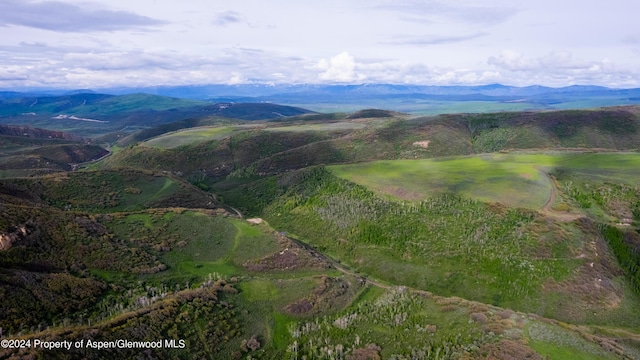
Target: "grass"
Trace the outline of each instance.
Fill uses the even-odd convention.
[[[410,160],[380,161],[356,164],[332,166],[328,168],[336,175],[372,189],[379,193],[387,194],[399,199],[418,200],[446,193],[451,193],[483,201],[504,203],[510,206],[538,209],[544,205],[549,196],[552,184],[535,166],[547,165],[549,158],[544,159],[537,155],[514,155],[492,154],[487,155],[441,160]]]
[[[255,279],[247,282],[242,283],[240,287],[245,295],[245,299],[250,302],[276,300],[278,293],[276,287],[272,281],[268,279]]]
[[[527,325],[525,332],[530,341],[530,346],[540,354],[547,357],[552,360],[558,359],[559,360],[572,358],[590,360],[616,359],[619,357],[607,352],[598,345],[588,341],[576,333],[551,324],[539,323],[535,322]]]
[[[618,359],[618,357],[611,355],[607,356],[603,355],[595,355],[591,353],[574,348],[576,347],[561,346],[550,343],[535,341],[528,343],[536,352],[550,360],[578,359],[585,360],[595,360],[614,359]]]
[[[179,234],[190,234],[189,238],[184,246],[173,250],[163,256],[169,268],[170,273],[181,276],[189,275],[204,278],[210,273],[219,273],[226,276],[240,275],[247,272],[241,266],[243,262],[249,259],[261,257],[273,252],[278,248],[272,236],[259,230],[243,221],[209,216],[203,214],[187,212],[176,219],[167,230]]]
[[[415,160],[377,161],[365,163],[332,166],[328,167],[333,174],[365,186],[379,193],[406,200],[418,200],[445,193],[451,193],[487,202],[499,202],[512,207],[521,207],[533,209],[539,209],[547,202],[553,183],[541,172],[562,173],[570,172],[571,176],[606,181],[620,181],[633,185],[640,184],[640,155],[635,153],[605,153],[533,154],[521,153],[499,154],[494,153],[460,158]]]
[[[269,229],[263,227],[252,225],[242,220],[230,220],[236,228],[235,242],[231,258],[233,262],[239,265],[251,259],[255,259],[277,251],[279,247],[272,234],[269,234]]]
[[[58,174],[37,178],[5,180],[7,182],[32,188],[45,203],[69,210],[98,212],[103,213],[121,211],[138,211],[152,207],[159,207],[211,208],[218,204],[211,196],[197,188],[183,182],[176,178],[146,171],[121,170],[111,171],[92,170]]]
[[[180,131],[162,135],[146,141],[144,145],[156,148],[165,149],[173,149],[185,145],[203,141],[219,139],[228,135],[237,130],[237,127],[227,126],[221,127],[202,127]]]
[[[422,289],[446,296],[457,296],[568,321],[593,321],[600,324],[613,324],[615,319],[625,318],[634,323],[638,308],[635,298],[623,291],[624,284],[613,282],[606,292],[595,287],[580,287],[576,285],[592,278],[590,263],[599,264],[606,270],[598,275],[612,281],[618,276],[616,265],[590,251],[590,243],[597,240],[597,229],[588,223],[557,222],[535,211],[509,208],[503,205],[483,203],[459,196],[447,195],[426,196],[419,201],[404,201],[377,195],[365,187],[334,176],[334,167],[329,171],[319,167],[253,182],[241,188],[242,197],[233,192],[223,194],[230,203],[243,208],[245,203],[278,230],[293,234],[357,272],[388,283]],[[582,154],[570,154],[564,157],[542,154],[498,154],[493,161],[510,159],[516,164],[509,174],[519,174],[527,170],[538,172],[536,166],[558,164],[580,168]],[[577,313],[559,305],[558,301],[571,295],[581,308]],[[622,300],[618,305],[603,310],[601,303],[608,301],[609,290]],[[375,179],[393,172],[387,168],[375,167],[369,178]],[[436,166],[456,160],[447,159],[438,161],[405,161],[412,165],[426,163]],[[616,157],[639,156],[635,154],[609,154],[608,158],[599,159],[608,164]],[[597,311],[600,316],[585,318],[583,314]],[[628,308],[626,298],[633,299],[634,306]],[[372,164],[355,164],[344,167],[367,166]],[[287,182],[292,178],[301,179],[296,183]],[[482,156],[470,160],[483,162]],[[452,171],[457,169],[452,166],[445,169]],[[396,162],[382,162],[392,166]]]
[[[267,273],[253,273],[242,266],[245,261],[263,257],[280,250],[282,245],[278,244],[271,228],[267,224],[253,225],[243,220],[209,215],[196,211],[183,211],[153,210],[145,212],[126,214],[105,215],[105,224],[119,237],[130,239],[131,245],[155,254],[167,265],[166,270],[138,277],[111,271],[91,271],[102,279],[109,279],[123,286],[136,280],[146,286],[146,292],[154,289],[195,288],[213,274],[214,279],[221,276],[227,279],[234,277],[242,279],[236,286],[241,295],[224,300],[233,302],[243,321],[243,335],[246,339],[257,334],[267,354],[279,354],[284,352],[289,341],[288,328],[289,324],[311,315],[291,315],[284,310],[287,305],[310,296],[322,283],[326,276],[343,276],[334,270],[325,271],[317,270],[312,271],[304,270],[289,272],[280,276],[271,276]],[[349,304],[358,292],[354,290],[338,297],[338,302],[331,296],[329,301],[319,297],[315,300],[321,303],[328,301],[335,305],[322,309],[320,314],[332,314]],[[170,250],[158,251],[159,246],[168,246]],[[134,301],[140,290],[133,289]]]
[[[308,131],[328,131],[349,130],[364,129],[367,125],[363,123],[349,122],[338,122],[336,123],[309,124],[305,125],[277,126],[265,128],[264,131],[289,131],[293,132]]]

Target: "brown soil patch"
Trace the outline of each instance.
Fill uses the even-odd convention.
[[[377,360],[381,359],[380,354],[381,348],[375,344],[367,344],[366,348],[358,348],[354,349],[352,354],[346,356],[346,360]]]
[[[430,141],[431,140],[425,140],[423,141],[418,141],[413,143],[413,146],[415,146],[423,148],[428,148]]]
[[[296,301],[284,307],[284,309],[287,313],[295,315],[315,315],[333,309],[338,309],[346,306],[361,284],[353,284],[346,280],[339,278],[331,278],[323,275],[319,280],[317,287],[306,297]]]
[[[482,346],[479,351],[480,353],[480,359],[502,360],[522,360],[526,359],[535,360],[543,360],[542,356],[538,354],[528,346],[516,341],[504,339],[497,343],[487,344]]]
[[[252,219],[247,219],[246,221],[252,224],[261,224],[263,221],[263,219],[259,218],[250,218]]]
[[[316,254],[309,251],[283,235],[276,233],[275,236],[277,237],[281,250],[262,258],[248,261],[242,265],[249,270],[258,272],[274,270],[287,270],[310,269],[326,269],[331,268],[331,264]]]
[[[308,313],[312,310],[314,306],[310,301],[306,299],[303,299],[288,305],[284,309],[289,313],[297,315],[307,314]]]
[[[420,200],[425,198],[425,194],[417,192],[410,191],[406,189],[399,187],[394,187],[388,186],[390,187],[385,187],[382,191],[395,197],[401,199],[414,201],[416,200]]]
[[[585,314],[591,312],[611,311],[619,307],[624,296],[623,289],[612,280],[620,275],[620,270],[616,265],[606,243],[601,239],[596,238],[580,255],[585,261],[572,277],[564,281],[557,282],[550,279],[543,284],[543,291],[558,293],[565,300],[559,304],[559,313],[564,319],[574,322],[581,322],[585,320]]]

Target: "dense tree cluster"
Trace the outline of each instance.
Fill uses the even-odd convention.
[[[616,227],[608,225],[601,225],[601,230],[602,234],[607,241],[610,247],[630,280],[633,289],[640,294],[640,236],[634,232],[624,232]]]

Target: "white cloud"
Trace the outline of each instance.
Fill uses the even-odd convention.
[[[231,76],[232,75],[226,83],[226,84],[231,85],[235,85],[248,83],[247,79],[244,78],[241,73],[237,72],[232,72]]]
[[[353,57],[347,52],[343,52],[329,59],[330,60],[323,59],[319,61],[316,67],[324,72],[318,73],[318,79],[329,82],[347,82],[362,81],[366,79],[366,75],[356,72],[357,65]]]
[[[497,56],[488,57],[487,64],[502,71],[504,78],[509,80],[511,84],[518,85],[544,84],[551,86],[564,86],[576,84],[589,84],[616,87],[635,87],[640,86],[640,82],[637,77],[638,71],[627,67],[621,66],[606,58],[599,60],[586,60],[575,58],[571,51],[554,51],[540,57],[527,57],[520,52],[509,50],[504,50]]]
[[[501,68],[512,71],[517,71],[530,70],[535,68],[539,66],[535,60],[528,59],[524,57],[524,55],[516,51],[508,50],[503,50],[498,57],[491,56],[488,60],[488,64]]]

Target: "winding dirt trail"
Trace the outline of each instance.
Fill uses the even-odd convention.
[[[313,256],[318,258],[330,264],[337,270],[345,274],[361,278],[368,284],[381,288],[388,289],[395,287],[390,285],[384,284],[378,281],[374,280],[348,269],[336,261],[315,249],[314,247],[302,241],[293,238],[287,237],[288,239],[304,249]]]
[[[540,210],[540,212],[548,216],[555,218],[564,222],[568,222],[573,221],[582,217],[582,214],[578,214],[566,212],[557,211],[552,208],[553,204],[558,196],[558,192],[556,179],[545,171],[538,169],[538,171],[546,177],[550,183],[551,187],[549,196],[547,200]]]
[[[303,249],[312,256],[329,264],[337,270],[345,274],[360,278],[366,283],[380,288],[389,289],[393,288],[394,286],[385,284],[376,280],[371,279],[345,267],[335,260],[324,254],[309,244],[294,238],[289,237],[281,233],[281,235],[287,238],[287,239]],[[235,211],[240,218],[248,221],[251,223],[255,223],[248,220],[254,220],[259,219],[261,224],[263,224],[273,231],[276,231],[263,219],[259,218],[247,220],[244,216],[238,209],[231,207],[231,209]],[[420,290],[415,290],[418,292],[424,292]]]

